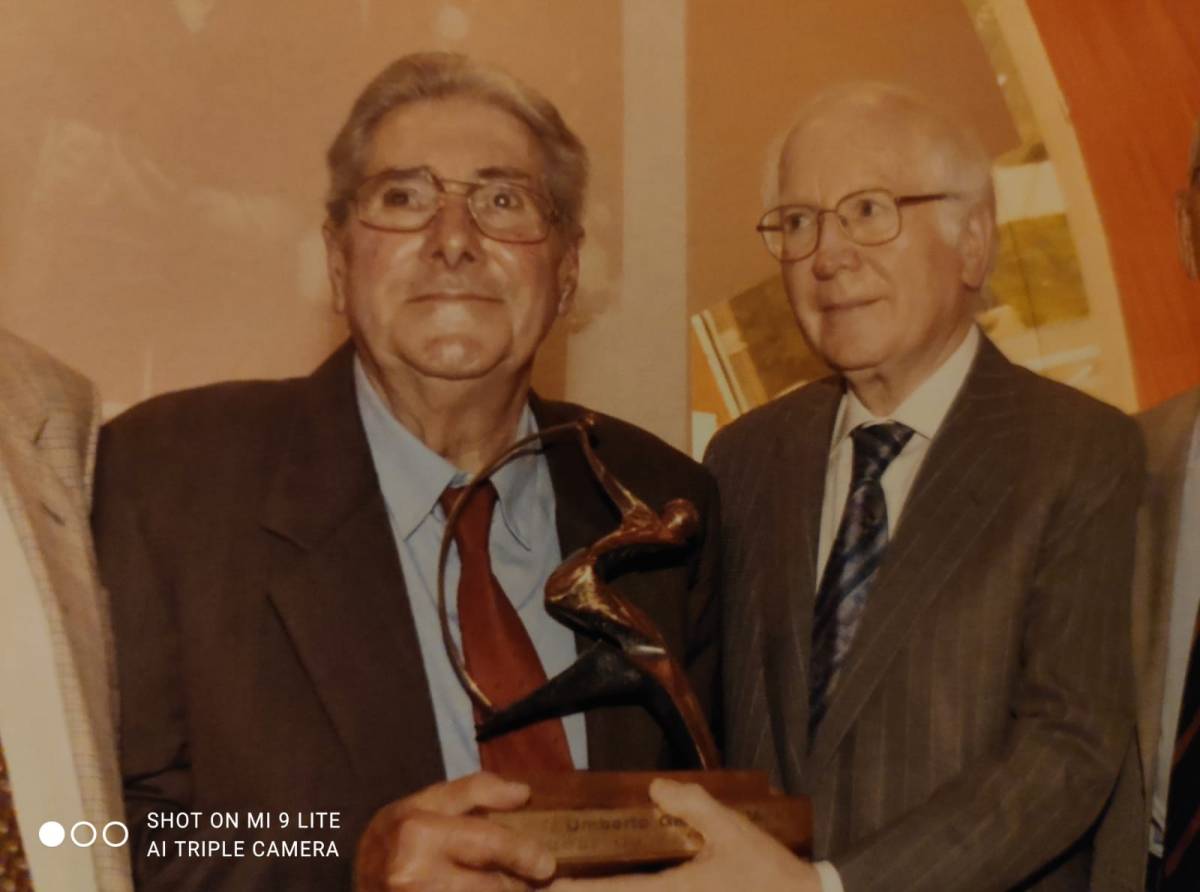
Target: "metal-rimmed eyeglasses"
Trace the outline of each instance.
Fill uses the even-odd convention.
[[[421,230],[431,222],[445,204],[447,194],[457,194],[464,198],[471,219],[482,234],[494,240],[513,243],[537,243],[546,239],[557,216],[548,199],[527,187],[507,180],[459,181],[439,177],[426,167],[407,170],[387,169],[365,179],[355,190],[355,205],[358,220],[367,226],[395,232],[412,232]]]
[[[901,230],[901,208],[907,205],[957,198],[957,194],[945,192],[902,196],[895,196],[887,189],[866,189],[847,194],[830,209],[800,204],[782,205],[766,212],[756,227],[767,249],[776,259],[786,262],[802,260],[816,252],[820,240],[823,215],[834,214],[845,236],[860,245],[869,246],[883,244],[896,238]]]

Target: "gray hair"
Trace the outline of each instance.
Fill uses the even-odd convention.
[[[326,154],[331,179],[325,204],[329,221],[338,228],[345,222],[357,187],[365,173],[363,167],[370,142],[383,117],[407,103],[460,96],[479,99],[513,115],[531,130],[544,155],[546,171],[545,184],[559,221],[558,228],[571,239],[583,237],[582,216],[589,164],[586,149],[548,99],[500,69],[478,63],[459,53],[431,52],[406,55],[390,64],[366,86],[355,102],[348,117]]]
[[[951,242],[957,238],[970,209],[980,204],[986,205],[994,216],[995,202],[991,158],[975,134],[921,94],[897,85],[878,82],[853,82],[834,86],[820,92],[801,107],[788,138],[802,129],[818,126],[826,116],[854,111],[868,117],[888,111],[900,111],[913,122],[913,136],[933,180],[929,188],[956,194],[963,200],[939,203],[938,218],[943,236]]]

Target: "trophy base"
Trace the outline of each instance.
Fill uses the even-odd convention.
[[[681,820],[661,813],[649,798],[648,786],[656,776],[701,785],[715,798],[743,814],[798,855],[811,853],[812,820],[811,805],[807,797],[788,797],[770,788],[765,772],[723,771],[677,772],[571,772],[538,774],[510,778],[528,783],[532,791],[529,803],[519,811],[489,813],[490,820],[540,840],[558,860],[558,876],[594,876],[656,871],[688,860],[701,849],[704,839]]]

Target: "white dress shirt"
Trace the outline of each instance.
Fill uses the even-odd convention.
[[[881,479],[888,514],[889,537],[894,536],[912,484],[933,439],[966,379],[978,349],[980,335],[973,325],[955,352],[891,414],[883,417],[875,416],[849,388],[840,403],[834,426],[827,469],[821,519],[818,558],[818,581],[829,557],[849,493],[852,478],[853,448],[852,432],[858,427],[892,421],[900,422],[913,430],[914,434],[901,452],[888,466]]]
[[[1186,539],[1176,545],[1176,561],[1167,634],[1167,650],[1161,716],[1161,732],[1155,761],[1151,808],[1150,851],[1157,856],[1162,856],[1171,768],[1183,692],[1186,680],[1193,636],[1200,607],[1200,549],[1192,548]],[[1190,446],[1183,486],[1179,527],[1181,538],[1200,528],[1200,440],[1194,429]]]
[[[892,421],[900,422],[913,430],[914,434],[897,457],[888,465],[881,479],[888,516],[889,538],[893,536],[902,518],[902,510],[929,447],[964,384],[978,350],[980,334],[973,325],[963,340],[947,360],[888,416],[875,416],[848,387],[841,401],[834,425],[827,468],[820,524],[817,579],[819,583],[830,554],[850,490],[853,466],[853,441],[850,434],[858,427]],[[844,892],[840,877],[832,862],[815,862],[823,892]]]
[[[102,815],[86,814],[72,752],[50,621],[7,505],[0,497],[0,740],[3,744],[20,834],[34,889],[94,892],[98,889],[91,850],[73,845],[70,838],[71,827],[80,820],[92,821],[99,833],[108,818]],[[68,834],[66,841],[54,849],[41,844],[38,831],[45,821],[58,821]],[[92,831],[81,827],[78,836],[82,842],[89,839]],[[114,830],[111,837],[119,839],[120,831]]]

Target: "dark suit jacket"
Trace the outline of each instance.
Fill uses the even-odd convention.
[[[1048,888],[1086,889],[1086,864],[1068,854],[1095,821],[1111,788],[1132,722],[1127,638],[1134,513],[1141,477],[1140,441],[1133,423],[1111,408],[1010,364],[985,339],[968,378],[926,455],[871,590],[859,630],[811,749],[808,745],[808,669],[819,523],[830,440],[843,385],[836,378],[819,381],[748,414],[715,437],[706,462],[716,474],[722,498],[727,710],[731,764],[767,769],[791,791],[812,793],[815,813],[815,857],[833,860],[848,892],[987,892],[1043,880]]]
[[[1182,530],[1183,490],[1188,475],[1200,472],[1190,461],[1192,440],[1200,411],[1200,389],[1193,389],[1139,416],[1147,448],[1147,481],[1139,512],[1132,608],[1132,641],[1137,699],[1137,732],[1129,750],[1116,791],[1097,836],[1092,889],[1096,892],[1140,892],[1144,889],[1154,767],[1161,735],[1161,714],[1167,658],[1166,647],[1175,580],[1177,556],[1182,543],[1195,542],[1196,530]]]
[[[94,523],[103,578],[112,591],[122,696],[122,763],[138,873],[146,889],[331,890],[348,886],[356,839],[377,807],[445,778],[435,723],[401,567],[355,401],[350,347],[345,347],[307,379],[222,384],[151,400],[113,421],[102,431]],[[618,588],[657,623],[672,650],[683,660],[706,709],[715,703],[719,609],[710,583],[716,571],[716,488],[704,469],[644,431],[602,415],[594,440],[598,454],[629,487],[656,509],[676,495],[693,499],[710,529],[693,549],[662,555],[647,571],[619,577]],[[340,859],[162,858],[146,855],[150,812],[175,809],[241,812],[241,830],[223,834],[204,827],[193,839],[323,837],[336,841]],[[620,517],[593,479],[578,445],[568,439],[547,448],[561,546],[567,554],[615,527]],[[589,712],[586,724],[591,768],[653,768],[669,764],[661,731],[638,706]],[[297,811],[339,811],[339,832],[294,832]],[[246,812],[291,812],[292,829],[259,834],[246,828]],[[542,427],[578,416],[579,407],[534,399],[534,413]]]

